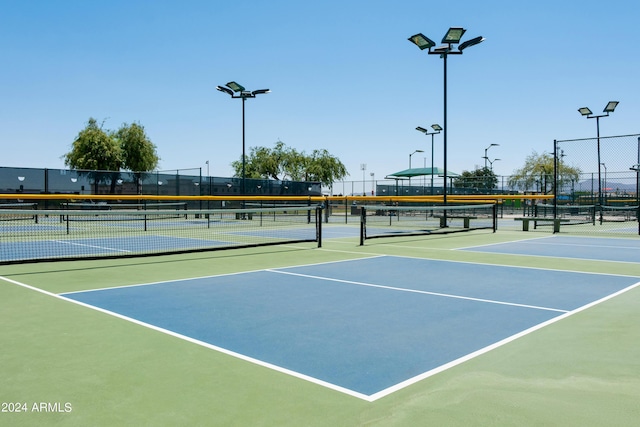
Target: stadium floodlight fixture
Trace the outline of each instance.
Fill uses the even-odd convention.
[[[434,135],[438,134],[444,129],[438,124],[432,124],[431,126],[434,132],[430,132],[426,129],[419,126],[415,129],[427,135],[431,135],[431,194],[434,194],[433,184],[434,156]]]
[[[245,100],[248,98],[255,98],[256,95],[270,93],[270,89],[261,89],[252,91],[248,91],[241,85],[234,81],[230,81],[224,86],[217,86],[216,89],[229,95],[235,99],[237,98],[242,99],[242,172],[241,191],[241,195],[246,195],[246,167],[245,122]],[[244,208],[244,201],[242,206]]]
[[[233,91],[230,89],[226,87],[221,86],[217,86],[216,89],[219,91],[226,93],[231,96],[233,96]]]
[[[480,43],[486,39],[480,36],[464,42],[456,49],[454,45],[459,44],[467,29],[459,27],[450,27],[446,33],[442,40],[443,45],[433,49],[435,43],[421,33],[411,36],[408,40],[415,44],[422,50],[428,49],[428,54],[437,54],[443,59],[444,71],[444,88],[443,92],[444,98],[443,106],[444,112],[444,129],[440,128],[443,132],[443,158],[444,180],[445,184],[443,190],[443,204],[447,205],[447,133],[448,129],[447,122],[447,57],[454,54],[461,55],[466,48]]]
[[[592,111],[587,107],[582,107],[577,110],[579,111],[581,115],[586,116],[592,115]]]
[[[597,149],[598,171],[598,202],[601,207],[603,203],[602,187],[601,166],[602,165],[601,161],[600,134],[599,125],[599,119],[602,117],[608,117],[610,113],[614,111],[619,102],[617,101],[609,101],[602,112],[606,114],[594,115],[588,107],[583,107],[578,109],[581,115],[589,119],[596,118],[597,136]],[[603,223],[603,217],[602,210],[600,210],[600,223]],[[605,168],[605,175],[606,173],[606,166]]]
[[[410,41],[416,45],[422,50],[427,49],[431,50],[430,49],[435,46],[435,42],[425,36],[421,33],[418,33],[408,38],[409,42]]]
[[[620,102],[616,101],[610,101],[606,106],[603,111],[603,112],[608,113],[613,112],[618,104]]]
[[[458,44],[463,35],[466,31],[466,29],[459,27],[451,27],[447,32],[443,38],[441,43],[452,44]]]
[[[458,47],[459,51],[462,51],[468,47],[478,44],[484,41],[485,39],[484,37],[480,36],[477,37],[472,39],[464,42]]]
[[[256,96],[255,95],[268,93],[271,91],[268,89],[258,89],[260,90],[255,90],[250,93],[254,96]]]
[[[236,81],[231,81],[226,84],[226,86],[233,90],[235,92],[244,92],[245,90],[245,88],[241,85],[235,82]]]

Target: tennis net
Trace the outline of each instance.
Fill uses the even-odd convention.
[[[497,210],[495,204],[476,204],[478,205],[412,206],[373,205],[361,207],[360,236],[360,244],[363,245],[365,240],[369,239],[402,236],[408,236],[449,233],[485,229],[497,230]]]
[[[597,221],[602,224],[604,222],[630,222],[637,221],[640,216],[640,210],[639,206],[586,205],[560,205],[556,206],[548,204],[536,205],[535,214],[536,217],[554,217],[568,219],[567,225],[576,224],[596,224]]]
[[[37,221],[37,213],[34,212],[37,208],[37,203],[30,203],[20,202],[18,203],[0,203],[0,221],[30,220],[34,220]],[[24,214],[19,211],[25,210],[25,209],[30,211],[28,214]]]
[[[568,220],[567,225],[576,224],[582,224],[595,223],[597,206],[593,205],[559,205],[555,206],[551,204],[535,204],[534,217],[545,218],[560,218],[566,220]],[[545,225],[552,225],[552,223],[548,223]],[[538,226],[544,225],[546,224],[538,224]]]
[[[192,252],[304,242],[315,242],[321,247],[321,206],[306,206],[266,208],[181,210],[179,216],[175,216],[175,209],[167,210],[24,210],[12,209],[10,213],[0,212],[0,215],[13,215],[21,221],[9,219],[0,222],[0,264],[25,262],[126,257]],[[21,220],[31,214],[35,219],[31,221]]]

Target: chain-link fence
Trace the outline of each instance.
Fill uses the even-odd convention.
[[[584,233],[611,232],[622,234],[629,233],[640,234],[640,134],[619,136],[555,141],[555,176],[554,185],[556,198],[554,202],[553,215],[557,217],[570,216],[576,212],[585,217],[585,223],[592,225],[583,228]],[[586,217],[583,212],[590,212]]]
[[[640,162],[640,135],[635,135],[556,141],[557,187],[558,203],[587,204],[616,206],[632,204],[638,204],[638,166]],[[577,177],[566,171],[578,171]]]

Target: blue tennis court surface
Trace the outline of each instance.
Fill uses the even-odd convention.
[[[94,256],[109,254],[123,254],[134,251],[138,252],[151,251],[159,247],[168,247],[178,249],[188,249],[201,247],[204,239],[198,239],[153,235],[144,236],[109,238],[56,239],[37,241],[27,241],[5,242],[0,245],[0,259],[8,261],[12,260],[27,259],[46,256],[55,257]],[[229,243],[223,241],[207,240],[207,245],[212,246],[224,245]]]
[[[619,276],[487,265],[387,256],[269,270],[64,294],[68,298],[142,322],[313,381],[368,400],[372,400],[466,358],[472,354],[560,316],[638,284],[638,277]]]
[[[640,239],[608,238],[599,238],[568,236],[549,236],[541,238],[535,238],[513,242],[494,244],[466,248],[462,250],[468,251],[537,256],[544,256],[560,258],[571,258],[593,260],[628,262],[636,263],[640,261]]]

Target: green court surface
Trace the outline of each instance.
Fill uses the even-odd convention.
[[[374,255],[389,255],[496,265],[530,267],[531,274],[547,269],[640,277],[640,263],[488,253],[456,249],[542,237],[537,233],[508,230],[374,240],[360,247],[356,231],[352,236],[325,239],[321,249],[313,243],[131,259],[24,264],[0,266],[0,312],[2,316],[0,364],[0,425],[13,426],[485,426],[632,426],[640,419],[640,287],[636,287],[455,366],[371,402],[164,333],[57,297],[62,293],[362,258]],[[397,271],[409,281],[420,280],[406,271]]]

